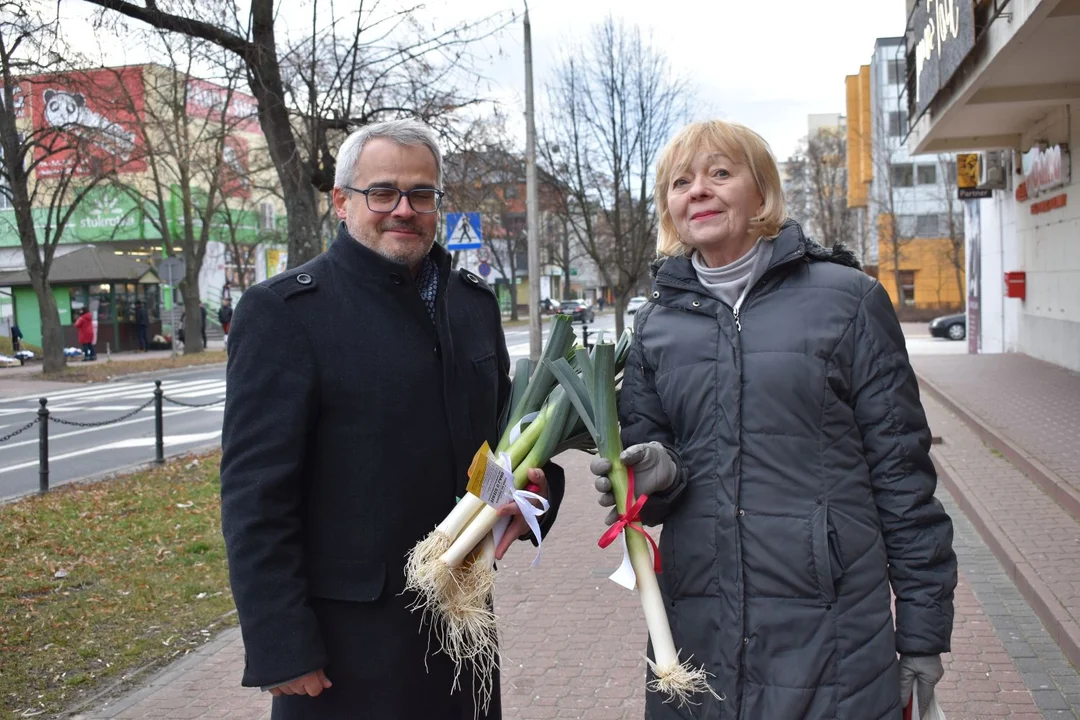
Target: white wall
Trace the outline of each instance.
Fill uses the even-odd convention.
[[[1070,185],[1023,202],[1016,201],[1015,188],[1024,178],[1013,173],[1009,188],[981,202],[981,349],[983,353],[1021,352],[1080,372],[1080,184],[1078,161],[1072,156],[1072,181]],[[1080,149],[1070,140],[1080,139],[1080,111],[1071,113],[1064,106],[1043,118],[1023,133],[1022,144],[1025,150],[1035,142],[1070,143],[1070,150]],[[1019,270],[1026,271],[1026,300],[1005,298],[1004,272]],[[1063,193],[1067,195],[1066,207],[1032,215],[1031,204]]]
[[[1072,174],[1072,184],[1040,196],[1041,200],[1064,193],[1068,195],[1066,207],[1035,215],[1029,211],[1034,200],[1016,204],[1016,233],[1019,253],[1016,268],[1027,272],[1027,298],[1022,307],[1018,346],[1021,351],[1038,358],[1080,371],[1080,186],[1075,141],[1080,141],[1080,107],[1071,112],[1064,107],[1047,116],[1022,135],[1024,149],[1041,140],[1053,144],[1070,142]]]

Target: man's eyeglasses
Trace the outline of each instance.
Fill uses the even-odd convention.
[[[429,214],[436,213],[439,209],[444,192],[433,188],[421,188],[405,191],[392,187],[373,187],[366,189],[360,189],[344,185],[344,189],[364,195],[368,209],[373,212],[382,213],[391,213],[398,207],[402,197],[406,196],[411,207],[417,214]]]

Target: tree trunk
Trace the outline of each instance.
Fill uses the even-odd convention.
[[[43,361],[43,371],[47,374],[62,372],[66,366],[66,358],[63,352],[64,343],[63,332],[60,322],[57,304],[53,295],[51,286],[46,279],[41,279],[40,268],[37,273],[31,272],[31,282],[38,300],[42,339]]]
[[[616,339],[620,338],[624,332],[625,324],[624,312],[629,299],[632,295],[634,289],[629,287],[620,287],[614,288],[615,294],[615,331]]]
[[[285,92],[277,57],[274,30],[274,3],[270,0],[255,0],[252,4],[252,19],[253,57],[245,58],[253,80],[250,85],[257,100],[260,125],[266,137],[268,149],[279,176],[287,215],[288,247],[288,267],[293,268],[315,258],[322,250],[319,229],[320,225],[311,178],[304,165],[303,156],[297,145],[290,117],[284,100]]]
[[[185,320],[184,325],[185,337],[183,354],[187,355],[201,353],[204,349],[202,338],[202,326],[200,302],[200,290],[197,276],[193,277],[187,276],[181,284],[180,288],[184,301],[185,311]]]
[[[899,244],[894,237],[892,244],[892,260],[894,280],[897,294],[897,310],[898,314],[905,308],[905,297],[904,290],[901,283],[901,274],[899,258],[900,251]]]

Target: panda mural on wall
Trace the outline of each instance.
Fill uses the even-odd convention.
[[[89,107],[83,94],[60,89],[46,89],[42,95],[45,103],[44,117],[47,124],[73,133],[97,146],[121,163],[128,162],[135,148],[135,133],[126,129],[121,125],[96,112]]]

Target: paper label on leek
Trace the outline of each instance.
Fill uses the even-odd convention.
[[[505,503],[510,497],[510,489],[514,487],[514,480],[512,469],[503,466],[491,451],[486,441],[474,458],[470,470],[470,480],[467,490],[478,497],[491,507],[496,508]],[[509,459],[507,455],[505,464],[509,466]]]
[[[630,590],[635,590],[637,585],[637,577],[634,571],[629,552],[624,529],[620,536],[620,542],[623,552],[622,564],[608,578],[623,587]]]

